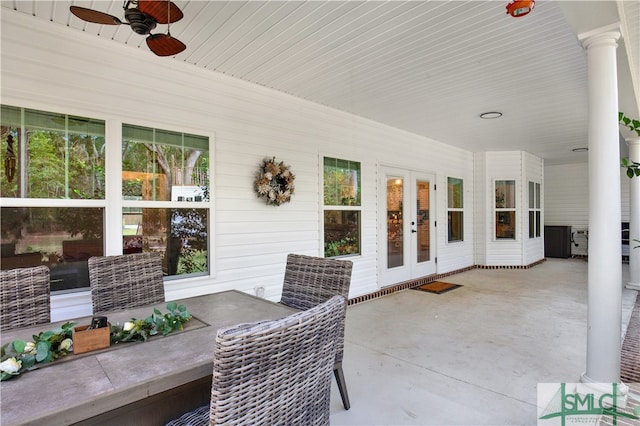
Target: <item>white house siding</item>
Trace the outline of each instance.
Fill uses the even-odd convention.
[[[120,124],[126,123],[206,135],[214,139],[213,168],[214,207],[213,236],[216,245],[211,248],[212,276],[195,279],[172,280],[166,283],[167,299],[173,299],[230,289],[253,292],[256,286],[264,286],[266,298],[279,300],[287,252],[321,255],[321,178],[320,156],[328,155],[360,161],[362,165],[362,255],[353,257],[354,269],[350,295],[354,297],[377,290],[377,171],[381,163],[434,173],[438,184],[436,215],[439,225],[437,235],[438,273],[473,265],[474,222],[473,171],[473,154],[418,136],[229,77],[155,56],[143,48],[135,50],[51,24],[34,26],[30,17],[2,9],[2,104],[104,119],[107,125],[107,166],[117,164],[120,153]],[[252,188],[255,171],[262,158],[273,156],[287,163],[296,175],[296,191],[291,203],[277,207],[267,206],[256,198]],[[446,245],[446,175],[465,179],[465,235],[471,238],[460,244]],[[52,317],[60,319],[91,313],[89,291],[52,297]],[[119,244],[119,200],[109,200],[106,234],[115,236],[106,243],[107,254],[116,254]],[[118,193],[118,179],[114,179],[106,189]],[[500,260],[493,249],[491,259]]]
[[[588,254],[588,239],[583,231],[587,231],[589,226],[588,207],[588,165],[584,163],[574,164],[545,166],[545,195],[544,199],[545,205],[545,225],[552,225],[571,226],[575,244],[571,244],[571,254],[575,256],[584,256]],[[621,167],[621,221],[627,222],[629,218],[629,180]],[[620,219],[612,218],[612,220],[618,221]]]
[[[525,265],[529,265],[544,258],[544,191],[545,189],[543,160],[529,153],[522,152],[523,164],[522,195],[523,209],[523,229],[522,233],[523,239],[523,257]],[[529,221],[528,217],[529,207],[529,182],[540,183],[540,206],[541,222],[540,237],[533,238],[529,238]]]
[[[439,206],[438,223],[436,230],[438,250],[436,254],[438,260],[436,269],[439,274],[461,269],[470,265],[474,264],[474,248],[475,244],[474,223],[475,212],[474,179],[473,168],[469,168],[468,164],[473,161],[473,155],[469,152],[466,156],[461,156],[452,164],[456,172],[443,173],[437,180],[437,206]],[[448,242],[447,191],[448,177],[459,178],[463,179],[463,241]]]
[[[492,229],[488,222],[488,212],[492,207],[492,199],[487,194],[491,191],[487,175],[487,162],[486,153],[474,153],[474,193],[477,194],[474,200],[475,215],[473,219],[474,226],[475,256],[476,263],[482,265],[486,265],[486,241],[492,234]]]
[[[486,265],[490,266],[505,265],[523,265],[523,250],[522,246],[523,236],[523,224],[525,223],[522,185],[523,175],[523,160],[521,151],[506,151],[502,152],[486,152],[486,164],[487,174],[485,179],[487,203],[486,216],[486,225],[487,238],[485,238],[486,248]],[[495,240],[495,218],[494,209],[495,203],[494,180],[516,180],[516,217],[515,240]]]

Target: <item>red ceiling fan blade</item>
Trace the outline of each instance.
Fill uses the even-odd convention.
[[[100,24],[107,25],[119,25],[123,22],[118,18],[109,14],[94,10],[76,6],[70,6],[70,11],[77,17],[87,22]]]
[[[179,7],[172,2],[159,0],[138,0],[138,7],[141,12],[151,16],[160,24],[173,23],[183,18],[183,14]]]
[[[147,37],[146,41],[149,48],[152,52],[159,56],[171,56],[179,53],[186,49],[186,45],[179,40],[173,37],[169,34],[164,34],[153,34]]]

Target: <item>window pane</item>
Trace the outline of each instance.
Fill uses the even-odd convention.
[[[535,198],[536,202],[535,203],[535,207],[536,209],[540,209],[541,207],[541,199],[540,201],[541,193],[541,185],[538,183],[536,183],[535,186]]]
[[[500,212],[496,212],[496,239],[515,239],[515,211],[504,211]]]
[[[448,208],[463,208],[463,183],[462,179],[448,177]]]
[[[342,205],[361,206],[360,180],[360,163],[346,160],[324,157],[324,205]]]
[[[528,189],[529,197],[529,208],[534,208],[535,206],[536,195],[535,194],[535,183],[533,182],[529,182],[529,191]]]
[[[536,226],[535,211],[529,211],[529,238],[534,238],[536,233]]]
[[[164,201],[202,201],[208,199],[209,189],[209,154],[207,137],[128,125],[123,125],[122,162],[123,198],[128,199]]]
[[[325,240],[324,249],[324,257],[331,257],[354,254],[360,254],[360,211],[348,210],[350,211],[328,210],[324,212],[324,236]]]
[[[540,237],[541,235],[541,213],[540,211],[536,211],[535,213],[536,219],[535,217],[536,225],[536,237]]]
[[[1,259],[1,269],[37,266],[43,264],[50,268],[51,291],[65,290],[89,287],[87,260],[90,256],[103,256],[103,224],[104,210],[100,208],[22,208],[2,207],[1,212],[2,248]]]
[[[448,242],[459,241],[463,241],[463,211],[448,211]]]
[[[203,275],[209,271],[208,262],[208,209],[123,208],[123,253],[152,252],[160,252],[163,259],[163,269],[166,275],[170,276],[188,274],[195,274]]]
[[[515,181],[511,180],[497,180],[495,183],[495,193],[496,201],[495,208],[515,208]]]
[[[104,122],[99,120],[18,108],[2,105],[2,127],[0,157],[0,196],[15,198],[39,198],[104,199]]]

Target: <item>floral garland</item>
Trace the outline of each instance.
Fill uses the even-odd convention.
[[[33,342],[26,342],[22,340],[14,340],[0,347],[0,381],[8,380],[26,371],[36,368],[38,363],[48,363],[58,358],[64,357],[73,350],[73,343],[72,339],[75,322],[67,322],[60,327],[33,336]],[[183,330],[183,325],[193,317],[184,306],[172,301],[167,304],[168,313],[163,314],[158,309],[154,309],[153,313],[146,318],[140,320],[132,319],[121,326],[118,324],[110,326],[110,344],[116,344],[122,342],[145,341],[150,337],[156,335],[161,335],[165,336],[176,330]]]
[[[264,200],[269,205],[273,205],[277,206],[289,202],[294,191],[294,182],[295,176],[283,162],[276,162],[275,157],[263,159],[262,163],[259,167],[254,186],[258,197]]]

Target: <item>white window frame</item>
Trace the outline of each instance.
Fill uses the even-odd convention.
[[[493,222],[493,241],[501,241],[510,242],[518,240],[517,233],[518,228],[517,225],[518,218],[517,207],[518,190],[517,183],[518,185],[517,179],[509,178],[503,178],[499,179],[494,179],[492,187],[493,187],[492,197],[493,213],[492,224]],[[514,233],[513,238],[498,238],[496,229],[497,227],[497,213],[501,212],[514,212],[514,221],[513,225]],[[497,207],[498,202],[496,199],[497,182],[513,182],[514,196],[513,203],[513,207]]]
[[[320,222],[320,231],[319,252],[321,257],[325,257],[325,223],[324,219],[325,215],[325,211],[359,211],[359,221],[358,225],[359,253],[350,254],[346,254],[338,256],[333,256],[329,258],[359,257],[363,255],[363,206],[363,196],[362,185],[364,180],[362,175],[363,169],[363,163],[360,159],[356,159],[352,156],[341,154],[333,154],[321,153],[319,156],[319,198],[320,212],[319,216]],[[324,164],[325,158],[329,158],[348,161],[354,163],[358,163],[360,166],[360,205],[355,206],[351,205],[325,205],[324,200]]]
[[[541,238],[542,219],[541,196],[541,183],[534,181],[528,181],[528,213],[527,218],[528,222],[527,232],[530,240],[531,239]],[[534,212],[534,236],[530,236],[531,218],[531,213]],[[536,222],[536,218],[540,218],[540,220]],[[532,184],[533,186],[533,193],[532,190]]]
[[[464,226],[464,179],[451,176],[447,176],[447,239],[447,244],[452,243],[452,244],[464,242],[465,227]],[[462,212],[462,238],[458,240],[449,240],[449,235],[451,234],[449,226],[450,226],[448,219],[449,212]],[[458,208],[450,207],[449,187],[449,179],[455,179],[460,181],[462,193],[461,194],[461,201],[462,207]]]

